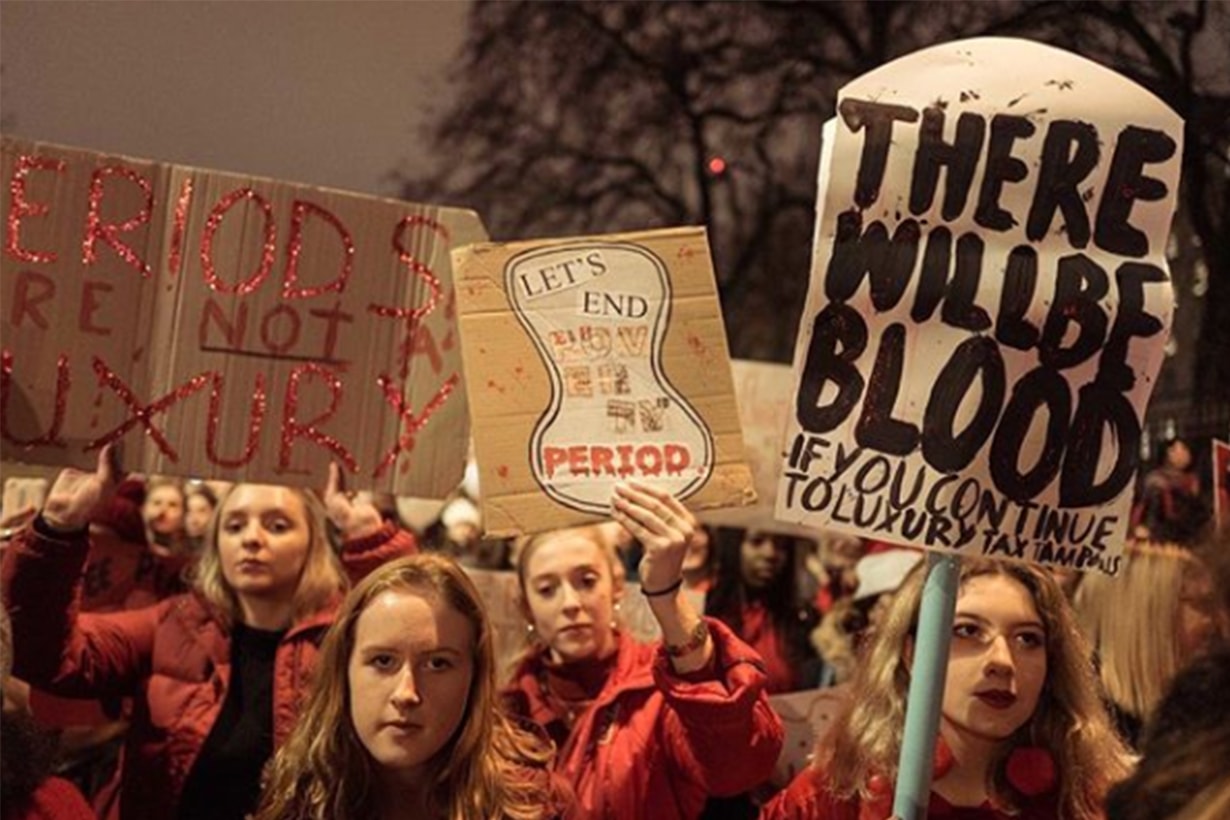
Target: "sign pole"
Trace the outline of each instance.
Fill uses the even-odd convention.
[[[902,820],[918,820],[926,817],[929,803],[935,741],[938,730],[959,577],[960,562],[958,556],[934,552],[927,552],[928,572],[922,595],[905,719],[904,734],[898,765],[898,775],[893,807],[894,815]]]

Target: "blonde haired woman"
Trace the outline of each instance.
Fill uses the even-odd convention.
[[[118,471],[105,447],[94,473],[64,470],[53,484],[41,513],[6,552],[3,570],[4,593],[14,632],[14,674],[51,692],[72,697],[132,696],[135,702],[122,773],[119,814],[123,818],[243,817],[256,802],[261,767],[293,727],[318,653],[317,647],[348,584],[346,572],[361,575],[393,556],[415,548],[412,537],[373,527],[371,515],[350,509],[338,492],[337,470],[331,471],[329,501],[354,521],[340,564],[328,540],[324,507],[311,493],[299,489],[251,484],[237,484],[221,500],[192,591],[145,609],[109,614],[79,614],[77,608],[88,545],[87,523],[93,510],[108,502],[117,485]]]
[[[1143,724],[1147,723],[1178,673],[1206,650],[1217,637],[1224,636],[1225,618],[1216,599],[1213,581],[1206,565],[1188,548],[1173,545],[1143,543],[1129,546],[1124,570],[1116,577],[1088,575],[1073,598],[1077,617],[1098,659],[1100,681],[1124,739],[1137,746]]]
[[[551,773],[554,749],[550,741],[515,727],[498,707],[493,633],[477,589],[455,562],[437,555],[421,555],[384,565],[351,591],[324,643],[311,696],[298,725],[272,764],[257,820],[326,820],[345,817],[540,820],[558,815],[567,802]]]
[[[1090,820],[1101,817],[1101,803],[1109,787],[1128,773],[1128,756],[1100,702],[1086,644],[1074,623],[1066,598],[1048,572],[1028,565],[963,558],[942,706],[929,818],[960,817],[969,820],[1054,820]],[[891,810],[925,567],[912,572],[894,599],[853,682],[854,700],[821,744],[816,762],[766,807],[761,817],[817,820],[887,817]]]

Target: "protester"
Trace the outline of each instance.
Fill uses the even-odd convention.
[[[1106,803],[1108,820],[1144,820],[1179,816],[1212,820],[1230,816],[1216,811],[1218,805],[1230,807],[1230,802],[1219,803],[1219,798],[1230,799],[1230,677],[1230,632],[1222,629],[1207,653],[1195,659],[1176,676],[1147,723],[1141,743],[1142,757],[1131,777],[1113,789]],[[1224,623],[1230,611],[1230,531],[1224,530],[1200,545],[1197,555],[1213,581],[1214,594],[1200,607]]]
[[[708,795],[732,795],[746,791],[769,778],[782,744],[781,724],[768,705],[761,660],[720,621],[700,617],[681,593],[683,561],[697,522],[670,494],[638,484],[619,485],[612,500],[613,517],[645,546],[639,578],[664,639],[652,645],[637,644],[614,627],[615,609],[625,589],[612,571],[615,558],[597,527],[563,530],[536,537],[521,551],[518,569],[525,613],[537,644],[518,667],[505,694],[511,711],[542,726],[561,748],[557,769],[575,790],[578,818],[662,819],[697,818]]]
[[[257,820],[330,820],[334,818],[550,818],[566,809],[566,790],[559,789],[551,772],[554,750],[550,741],[516,727],[499,708],[491,626],[476,588],[454,561],[437,555],[421,555],[387,564],[371,574],[348,595],[323,645],[311,697],[299,722],[272,764]]]
[[[1098,658],[1099,674],[1105,696],[1125,740],[1135,747],[1142,729],[1178,672],[1207,650],[1225,628],[1214,597],[1215,591],[1207,566],[1188,548],[1174,545],[1136,544],[1128,546],[1125,565],[1118,576],[1089,575],[1078,588],[1074,604],[1080,623]]]
[[[318,645],[347,586],[346,571],[359,577],[389,558],[414,549],[413,538],[379,526],[378,512],[354,508],[339,490],[338,470],[332,467],[325,498],[348,539],[340,563],[327,539],[324,508],[312,493],[298,489],[239,483],[224,496],[197,570],[192,591],[138,611],[107,614],[79,613],[76,606],[88,544],[86,525],[93,511],[110,501],[120,478],[106,447],[93,474],[65,469],[54,482],[40,516],[16,538],[3,563],[3,589],[13,625],[15,674],[56,694],[78,697],[133,696],[135,708],[125,750],[120,803],[121,818],[241,817],[252,809],[259,791],[259,773],[266,759],[293,727],[315,662]]]
[[[810,634],[819,621],[817,612],[799,593],[797,582],[799,554],[805,539],[767,531],[721,528],[717,535],[717,578],[704,603],[706,614],[724,622],[763,659],[768,679],[767,691],[772,694],[812,688],[818,685],[823,674],[823,662],[810,641]]]
[[[186,503],[183,483],[177,479],[166,477],[151,477],[146,481],[144,502],[142,512],[146,524],[148,544],[159,554],[172,554],[185,551],[184,536],[185,511]]]
[[[922,558],[922,552],[912,549],[889,548],[863,555],[856,564],[857,585],[852,596],[838,601],[823,618],[810,638],[824,660],[827,679],[821,681],[822,686],[841,685],[852,679],[863,654],[864,647],[887,611],[893,596],[909,573]]]
[[[217,497],[212,489],[204,482],[195,482],[187,486],[185,493],[185,505],[184,528],[188,551],[194,555],[199,554],[204,545],[208,527],[218,503]]]
[[[1049,820],[1088,820],[1101,817],[1101,804],[1108,788],[1128,772],[1129,758],[1099,701],[1088,651],[1061,590],[1045,570],[1022,564],[962,558],[928,816],[934,818]],[[815,763],[764,809],[763,819],[888,817],[891,811],[925,568],[918,569],[907,580],[894,599],[853,682],[854,699],[820,744]]]
[[[1191,544],[1197,540],[1210,518],[1210,511],[1202,496],[1199,478],[1192,468],[1192,454],[1187,442],[1183,438],[1174,437],[1162,443],[1161,464],[1146,475],[1137,514],[1138,523],[1144,529],[1147,540],[1159,543]]]

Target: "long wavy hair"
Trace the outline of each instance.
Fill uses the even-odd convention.
[[[1092,576],[1084,579],[1074,598],[1074,606],[1079,620],[1099,659],[1099,675],[1107,697],[1118,707],[1145,722],[1149,720],[1174,678],[1191,659],[1183,656],[1178,639],[1181,596],[1185,576],[1209,572],[1202,562],[1187,548],[1174,545],[1144,543],[1129,546],[1126,566],[1119,577]]]
[[[377,769],[351,722],[348,668],[354,648],[357,620],[377,596],[388,590],[405,590],[443,602],[471,621],[475,634],[473,674],[465,714],[453,739],[433,757],[429,769],[429,801],[433,814],[453,820],[536,820],[558,814],[566,799],[551,771],[555,750],[550,741],[514,726],[498,706],[495,656],[492,631],[476,587],[451,559],[422,553],[383,565],[350,592],[324,641],[309,702],[292,734],[269,766],[257,820],[326,820],[376,816]]]
[[[1060,587],[1045,570],[1021,563],[962,558],[959,578],[961,589],[973,577],[1000,575],[1017,581],[1030,592],[1046,632],[1047,676],[1032,718],[1003,743],[991,767],[989,788],[1001,803],[1020,808],[1027,798],[1012,787],[1005,774],[1007,756],[1018,746],[1038,746],[1052,754],[1060,780],[1060,816],[1074,820],[1091,820],[1102,816],[1102,801],[1109,787],[1129,774],[1129,754],[1115,731],[1099,696],[1090,652]],[[827,774],[830,790],[839,797],[869,797],[868,781],[874,774],[896,780],[910,677],[907,650],[915,638],[926,567],[925,561],[907,577],[874,635],[869,650],[854,679],[855,700],[836,722],[818,750],[817,763]]]
[[[286,487],[302,503],[309,530],[309,548],[294,596],[293,618],[296,622],[321,610],[349,587],[349,580],[329,540],[327,518],[323,503],[311,492],[302,488]],[[238,489],[251,485],[235,484],[221,497],[206,532],[205,547],[191,576],[192,585],[230,624],[239,619],[240,608],[235,592],[223,574],[218,545],[219,527],[228,502]]]

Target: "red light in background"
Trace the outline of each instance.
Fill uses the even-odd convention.
[[[708,171],[714,176],[722,176],[726,171],[728,166],[724,158],[720,156],[713,156],[708,162]]]

